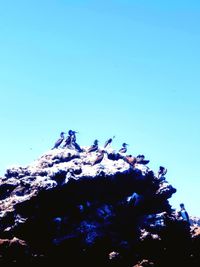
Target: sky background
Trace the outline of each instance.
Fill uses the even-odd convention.
[[[182,201],[190,215],[200,216],[200,173],[199,169],[200,131],[200,1],[170,0],[166,1],[154,0],[101,0],[97,1],[81,0],[17,0],[0,0],[0,113],[1,137],[0,176],[4,175],[6,168],[14,164],[25,165],[30,163],[52,147],[61,132],[71,129],[78,131],[77,142],[83,146],[92,144],[95,138],[99,139],[101,146],[109,137],[116,136],[112,145],[117,151],[123,142],[129,143],[128,153],[133,155],[144,154],[150,161],[149,166],[156,174],[160,165],[168,168],[166,180],[178,190],[169,200],[173,208],[179,209],[179,205]]]

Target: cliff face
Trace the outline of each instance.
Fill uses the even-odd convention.
[[[136,161],[134,157],[126,156],[108,149],[101,151],[87,152],[89,148],[85,147],[79,152],[74,149],[61,148],[50,150],[34,162],[25,167],[13,167],[8,169],[0,181],[0,263],[6,266],[10,263],[41,264],[66,261],[75,267],[80,262],[89,266],[132,266],[138,262],[141,266],[165,266],[166,258],[169,263],[173,256],[177,257],[177,262],[186,259],[189,263],[194,264],[198,254],[198,248],[192,257],[190,227],[178,219],[171,209],[168,200],[177,190],[171,186],[162,175],[159,179],[153,171],[149,169],[147,161]],[[176,254],[172,248],[172,244],[181,245]],[[197,236],[195,246],[199,245],[199,241]],[[96,161],[98,156],[102,159]]]

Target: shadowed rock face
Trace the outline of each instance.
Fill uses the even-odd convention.
[[[185,247],[181,247],[186,259],[190,258],[189,248],[190,238],[190,229],[173,214],[168,200],[176,190],[164,178],[158,179],[153,171],[143,164],[129,164],[122,155],[106,151],[102,161],[97,164],[93,164],[99,152],[87,153],[85,148],[81,153],[68,149],[54,149],[46,153],[33,163],[25,167],[15,167],[8,169],[0,181],[0,264],[21,263],[36,265],[63,261],[72,262],[70,266],[77,266],[80,261],[88,266],[131,266],[138,264],[152,264],[148,266],[163,266],[166,256],[170,259],[175,253],[169,246],[174,242],[174,237],[178,232],[177,246],[179,241],[187,247],[188,251],[184,252]],[[17,249],[13,250],[13,240]],[[7,249],[2,249],[7,243]]]

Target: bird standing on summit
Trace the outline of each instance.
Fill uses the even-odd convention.
[[[63,148],[68,147],[69,148],[71,144],[71,136],[73,132],[71,131],[73,130],[69,130],[68,132],[68,136],[66,138],[64,142]]]
[[[135,157],[131,155],[126,155],[124,158],[124,160],[132,166],[134,167],[135,163],[137,162],[136,157]]]
[[[122,146],[123,147],[119,149],[119,152],[122,153],[126,153],[127,151],[127,145],[129,144],[123,143]]]
[[[78,132],[70,130],[69,130],[68,134],[69,134],[70,137],[71,135],[71,143],[76,143],[76,135],[74,134],[78,133]]]
[[[68,133],[67,139],[66,137],[63,147],[63,148],[68,147],[69,148],[73,148],[71,147],[72,143],[75,143],[76,142],[76,138],[75,133],[78,133],[75,131],[69,130]]]
[[[161,166],[160,165],[158,172],[158,178],[163,177],[164,177],[167,172],[167,169],[165,167]]]
[[[149,163],[149,160],[145,160],[145,156],[143,155],[138,155],[136,158],[136,162],[139,164],[144,164],[145,165]]]
[[[98,142],[100,142],[96,139],[95,141],[94,139],[94,144],[89,148],[87,152],[93,152],[97,150],[98,150]]]
[[[105,148],[109,145],[110,145],[113,140],[115,137],[114,135],[113,138],[110,138],[105,142],[104,147]]]
[[[74,149],[79,152],[83,152],[83,150],[76,142],[76,135],[74,134],[78,133],[78,132],[70,130],[69,130],[68,134],[69,134],[71,141],[70,145],[71,147],[70,148]]]
[[[179,210],[178,214],[182,219],[184,221],[188,223],[189,225],[190,223],[190,219],[188,213],[185,208],[184,204],[182,202],[180,205],[181,210],[180,208],[180,212]]]
[[[65,137],[64,136],[65,133],[63,132],[60,133],[60,138],[58,139],[54,145],[54,147],[52,149],[58,148],[63,141]]]

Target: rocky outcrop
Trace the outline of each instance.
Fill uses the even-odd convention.
[[[85,146],[79,153],[74,149],[60,148],[50,150],[28,166],[23,167],[17,166],[8,169],[0,181],[0,264],[16,263],[35,264],[44,264],[61,261],[70,262],[72,266],[78,266],[79,262],[88,266],[132,266],[138,264],[142,266],[164,266],[166,256],[170,260],[174,254],[170,246],[178,232],[177,246],[181,242],[187,247],[190,242],[190,228],[177,218],[173,213],[168,200],[177,190],[168,183],[165,177],[158,177],[148,166],[148,161],[139,162],[133,157],[118,153],[109,148],[88,153]],[[185,258],[191,261],[191,252],[188,248]],[[99,162],[95,159],[103,152],[103,159]],[[177,258],[181,257],[178,252]],[[182,251],[186,249],[182,246]],[[10,248],[5,250],[5,246]]]
[[[192,226],[196,226],[200,227],[200,218],[196,216],[190,216],[190,222]]]

